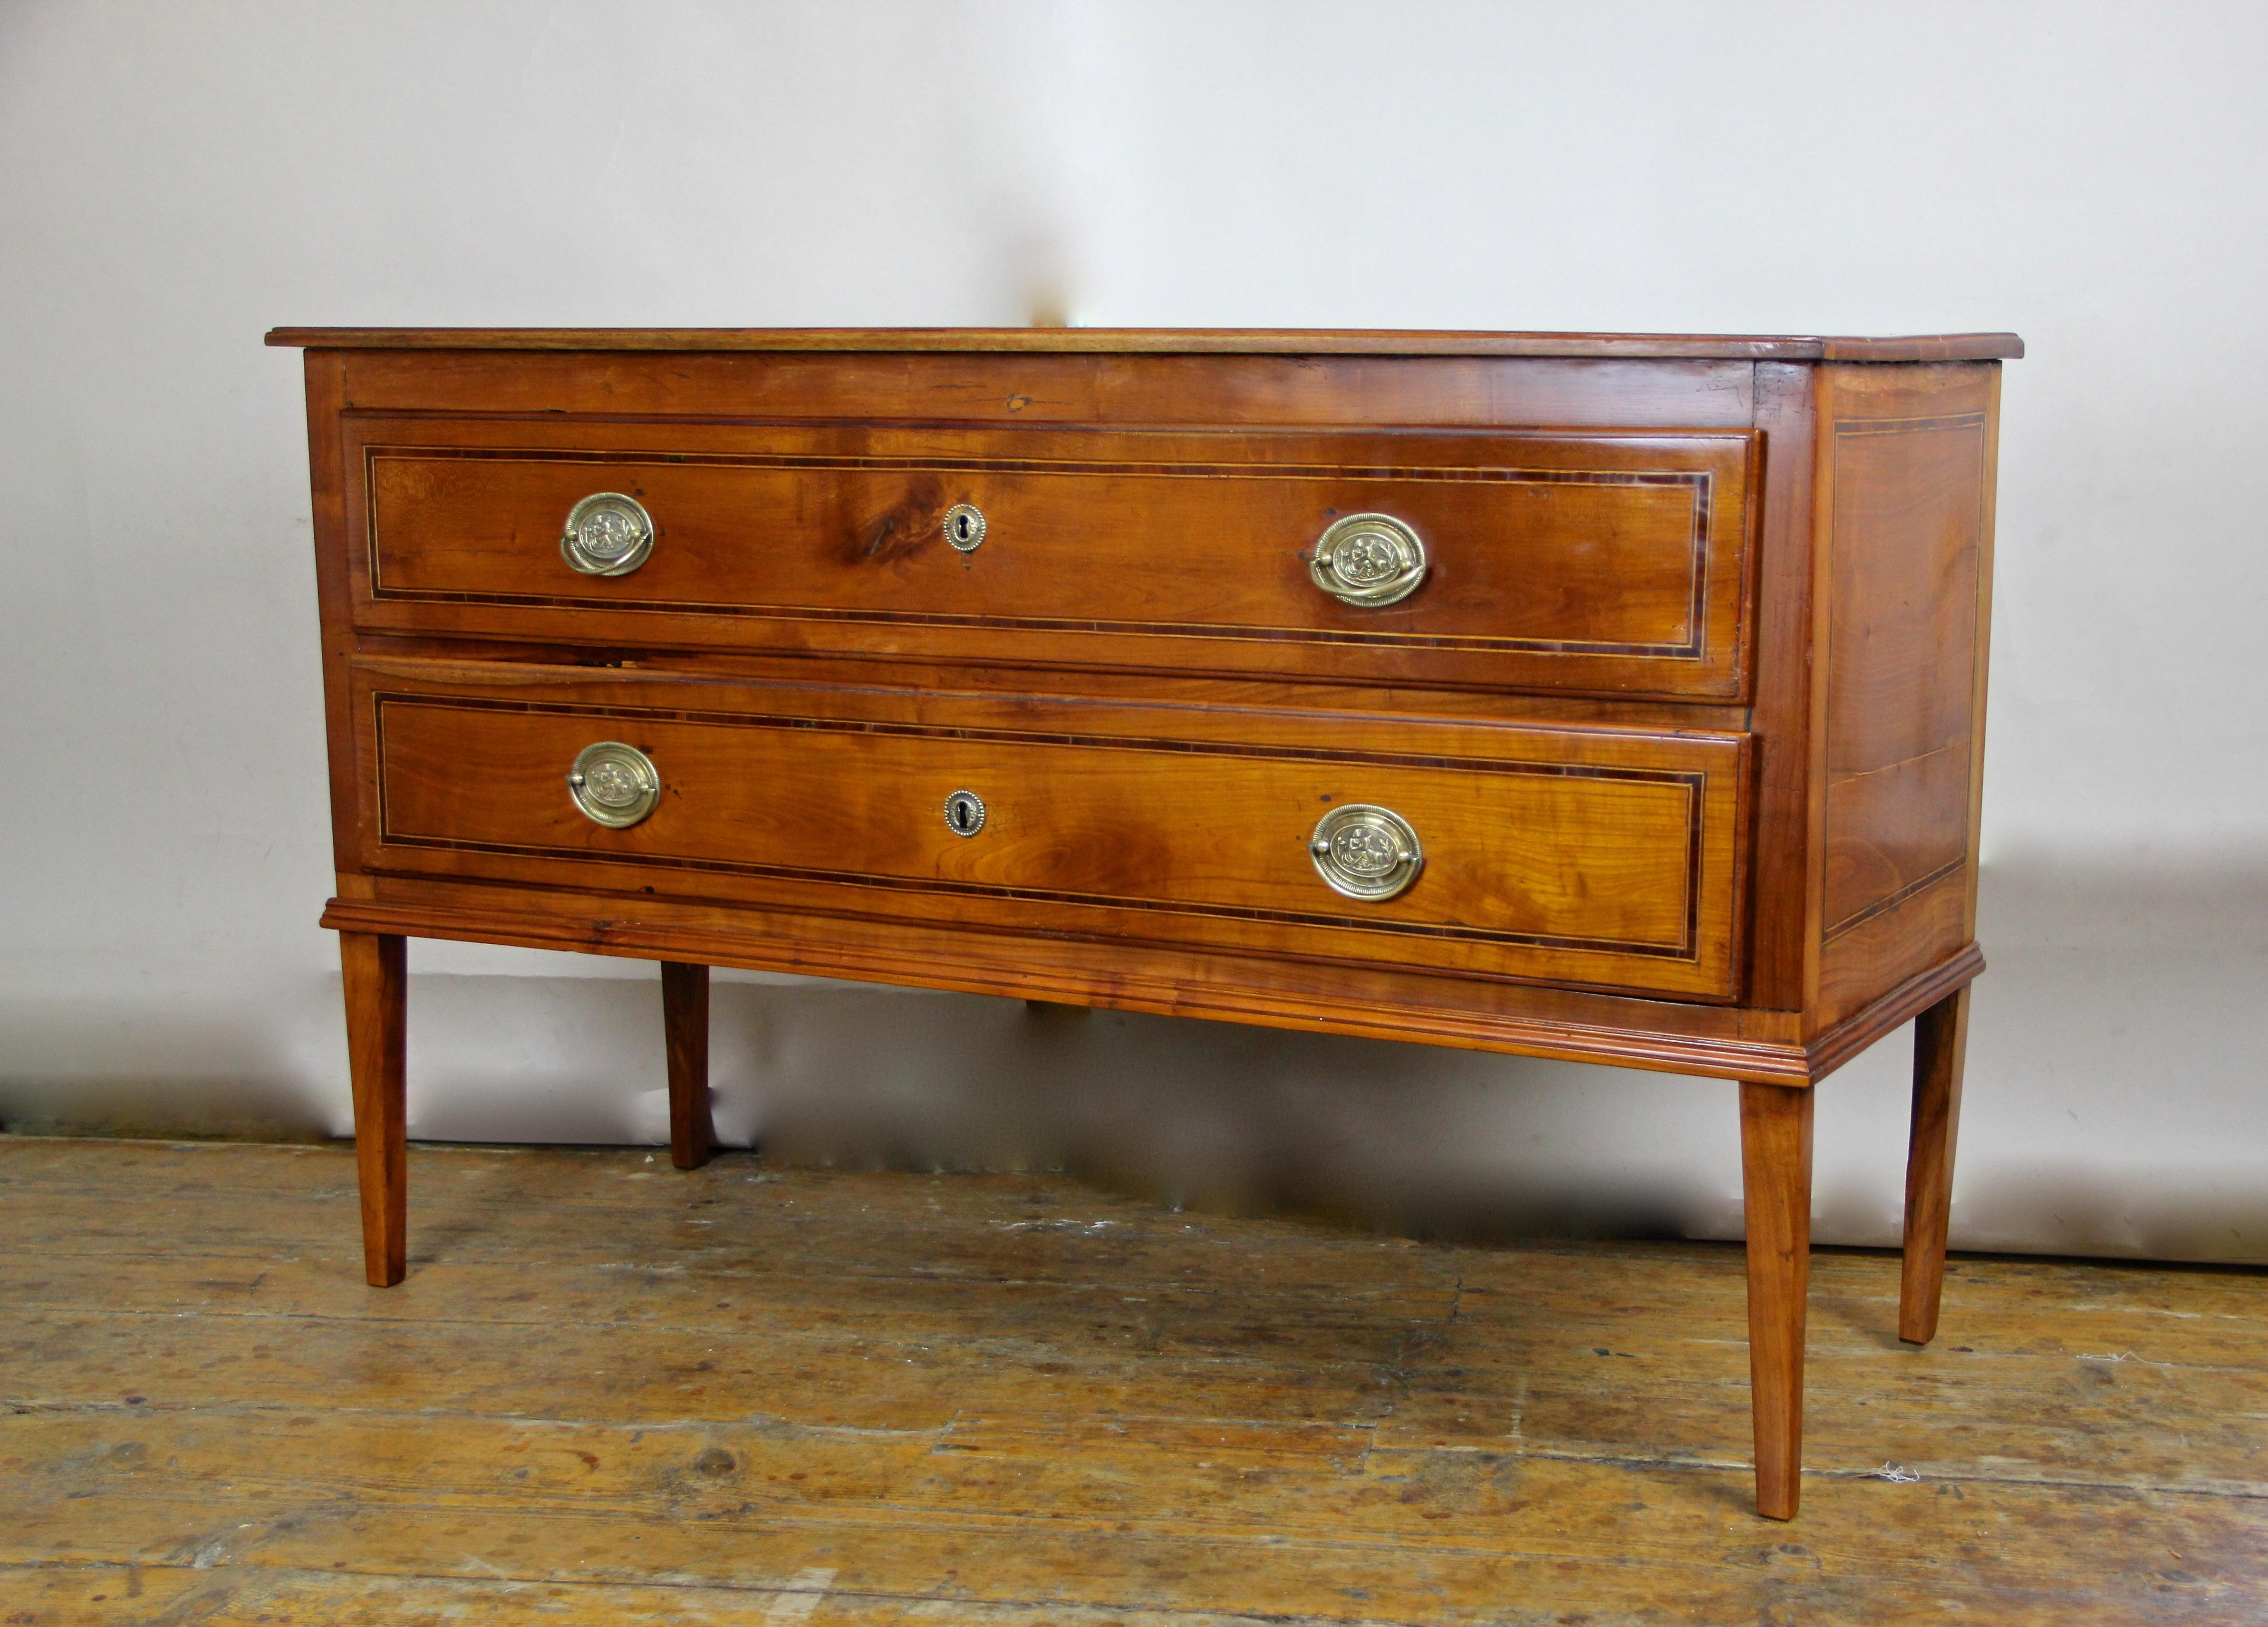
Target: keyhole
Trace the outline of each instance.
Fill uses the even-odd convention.
[[[947,541],[954,549],[965,553],[973,551],[983,541],[988,524],[981,510],[973,504],[960,503],[948,511],[943,522],[943,531]]]
[[[958,836],[972,837],[983,828],[986,816],[983,802],[974,792],[962,790],[952,793],[946,801],[943,811],[949,829]]]

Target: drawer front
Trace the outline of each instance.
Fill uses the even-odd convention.
[[[990,932],[1067,933],[1724,999],[1734,993],[1746,737],[1296,716],[991,696],[786,688],[526,668],[422,676],[422,664],[363,662],[356,689],[366,868],[952,923]],[[605,741],[642,752],[659,784],[653,811],[624,828],[583,813],[565,777],[586,749]],[[1392,897],[1349,897],[1322,872],[1372,888],[1385,820],[1360,809],[1388,809],[1416,840],[1415,879]],[[1319,860],[1313,847],[1327,819],[1366,830]]]
[[[1726,698],[1743,694],[1750,435],[1724,431],[1679,434],[1028,431],[350,418],[357,621],[372,628],[661,647],[762,648],[985,662]],[[1318,584],[1314,553],[1329,526],[1356,514],[1385,514],[1406,526],[1424,555],[1423,579],[1394,603],[1351,602]],[[625,574],[590,574],[563,557],[562,531],[578,501],[605,491],[633,497],[652,519],[651,553]],[[1359,600],[1362,559],[1347,565]]]

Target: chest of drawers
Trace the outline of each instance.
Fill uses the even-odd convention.
[[[2012,335],[1857,340],[1525,335],[1028,332],[278,330],[306,358],[338,888],[323,920],[342,934],[369,1281],[404,1275],[404,941],[419,935],[659,959],[676,1162],[707,1157],[707,969],[715,964],[820,974],[1613,1063],[1737,1081],[1743,1129],[1758,1507],[1784,1519],[1797,1508],[1813,1085],[1874,1040],[1918,1017],[1900,1335],[1926,1342],[1936,1322],[1972,942],[1999,368]]]

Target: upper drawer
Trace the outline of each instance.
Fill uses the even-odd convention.
[[[348,415],[356,619],[372,628],[652,647],[756,648],[998,663],[1729,699],[1743,694],[1749,495],[1755,438],[1747,432],[1157,431],[503,420]],[[1318,584],[1315,548],[1333,523],[1358,514],[1388,515],[1416,538],[1425,565],[1416,589],[1391,604],[1350,602]],[[652,519],[651,555],[624,575],[574,570],[560,547],[571,510],[597,492],[632,497]],[[1344,557],[1343,587],[1396,563],[1373,543]],[[983,517],[982,540],[964,551],[946,537],[946,518],[963,504]]]

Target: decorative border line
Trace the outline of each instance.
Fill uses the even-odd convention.
[[[1878,916],[1891,910],[1940,881],[1961,872],[1966,865],[1964,856],[1954,859],[1866,906],[1828,928],[1822,935],[1822,944],[1829,943]]]
[[[1836,438],[1875,435],[1893,435],[1984,427],[1987,416],[1981,412],[1899,418],[1870,418],[1837,419],[1832,425]]]

